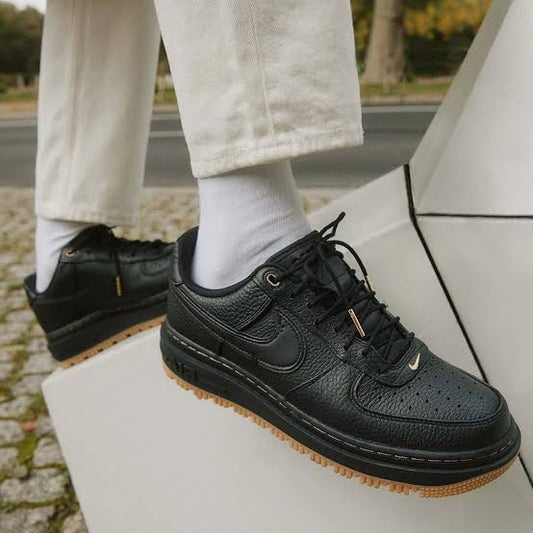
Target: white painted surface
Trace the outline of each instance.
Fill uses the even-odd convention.
[[[91,533],[273,533],[338,533],[367,530],[403,533],[423,532],[448,533],[452,531],[475,533],[498,532],[528,533],[533,519],[533,501],[528,483],[519,465],[514,465],[510,472],[495,483],[467,495],[446,500],[429,500],[392,494],[385,490],[368,489],[318,466],[248,420],[210,402],[200,401],[168,380],[161,369],[157,330],[135,337],[72,369],[56,371],[44,384],[46,399]]]
[[[503,392],[521,428],[523,438],[522,455],[530,471],[533,472],[533,419],[530,402],[533,392],[532,305],[533,299],[533,220],[483,219],[429,217],[421,217],[419,221],[432,253],[490,382]]]
[[[506,183],[502,187],[505,198],[505,187],[511,188],[510,182],[516,178],[509,172],[514,166],[513,161],[504,161],[503,156],[511,150],[516,141],[521,144],[520,134],[529,138],[533,120],[524,128],[522,119],[516,126],[501,128],[507,123],[506,110],[524,112],[524,119],[531,119],[531,99],[515,101],[510,97],[521,90],[533,92],[529,48],[525,43],[529,42],[529,29],[531,25],[531,0],[495,0],[438,112],[410,162],[415,202],[418,211],[427,212],[442,208],[446,212],[461,208],[468,211],[468,207],[475,205],[476,198],[468,197],[466,189],[460,197],[455,194],[465,186],[470,187],[487,183],[490,177],[476,171],[488,165],[491,172],[500,171],[502,163],[511,165],[498,177]],[[518,207],[512,195],[510,201],[497,204],[498,212],[505,207],[512,212]],[[454,194],[451,202],[446,194],[439,198],[436,188],[448,186]],[[522,72],[516,69],[525,62],[529,65]],[[473,136],[465,137],[466,129],[470,129]],[[483,203],[482,210],[486,211],[487,205]],[[479,119],[479,125],[470,122]],[[460,203],[461,198],[467,205]],[[509,12],[509,19],[504,23]]]
[[[417,208],[420,213],[444,213],[506,215],[533,215],[533,72],[530,47],[525,44],[530,41],[533,24],[533,2],[529,0],[514,0],[475,83],[462,114],[447,142]]]

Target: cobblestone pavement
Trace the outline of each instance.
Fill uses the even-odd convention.
[[[41,382],[57,366],[48,353],[42,332],[28,307],[21,287],[23,278],[33,271],[33,189],[0,189],[1,253],[0,270],[0,533],[35,533],[46,532],[81,533],[87,530],[40,390]],[[121,232],[125,237],[174,240],[180,233],[195,224],[197,217],[197,199],[194,189],[152,189],[144,190],[140,224],[134,229]],[[343,191],[316,189],[303,192],[306,211],[312,211],[339,195]]]

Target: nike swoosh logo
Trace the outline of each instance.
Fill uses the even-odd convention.
[[[227,342],[253,356],[260,362],[277,367],[290,367],[296,364],[300,359],[302,353],[300,340],[298,334],[289,321],[280,314],[280,321],[281,323],[279,333],[272,339],[266,342],[261,339],[257,339],[240,332],[233,332],[232,337]]]
[[[412,371],[416,371],[418,369],[420,361],[420,357],[421,357],[420,353],[418,353],[414,362],[415,363],[409,363],[409,367]]]
[[[279,317],[280,325],[277,335],[270,339],[262,339],[248,335],[244,332],[235,330],[199,308],[196,302],[192,301],[190,297],[184,294],[189,308],[193,308],[197,319],[219,336],[230,352],[232,348],[244,353],[250,358],[254,359],[262,366],[287,369],[297,364],[301,359],[305,351],[305,344],[303,339],[296,328],[285,315],[276,310]]]

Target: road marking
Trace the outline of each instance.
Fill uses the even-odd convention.
[[[152,114],[152,122],[167,121],[178,121],[180,117],[177,113],[173,112],[170,112],[166,113]]]
[[[364,114],[387,114],[434,113],[439,109],[439,105],[424,105],[376,105],[364,106],[362,110]],[[2,119],[0,118],[0,129],[19,128],[34,128],[38,125],[36,118]],[[179,116],[177,113],[160,113],[152,116],[151,122],[179,122]],[[183,132],[179,130],[172,135],[168,132],[152,132],[150,137],[157,138],[163,138],[176,136],[183,137]]]
[[[37,126],[37,122],[36,119],[0,119],[0,129],[19,128],[25,128],[32,127],[32,128]]]
[[[172,131],[151,131],[149,137],[157,139],[158,138],[169,138],[184,137],[184,132],[181,130],[174,130]]]
[[[440,105],[432,105],[420,104],[418,105],[385,105],[367,106],[363,107],[363,114],[379,114],[402,113],[435,113],[439,109]]]

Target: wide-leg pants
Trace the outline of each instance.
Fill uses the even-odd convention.
[[[363,143],[359,89],[349,0],[48,0],[42,50],[39,104],[38,151],[36,170],[36,213],[42,217],[131,226],[137,219],[151,117],[160,34],[164,39],[178,99],[181,119],[195,177],[202,178],[250,166]]]

